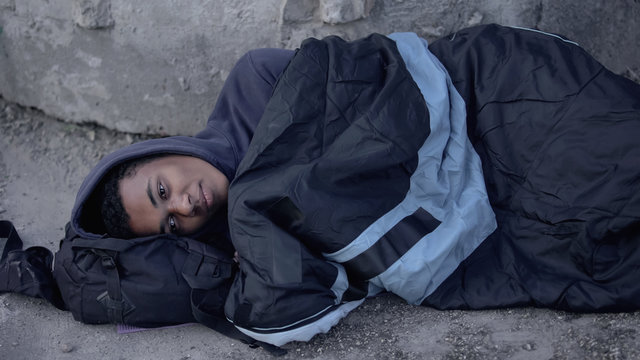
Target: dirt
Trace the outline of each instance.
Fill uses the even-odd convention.
[[[391,295],[383,295],[367,301],[326,334],[318,335],[307,343],[292,343],[284,346],[290,352],[283,358],[336,359],[343,360],[369,358],[390,359],[640,359],[640,312],[615,314],[575,314],[544,309],[526,308],[479,311],[440,311],[425,307],[411,306]],[[26,246],[41,245],[55,251],[74,202],[76,192],[82,180],[99,158],[115,149],[139,140],[145,136],[119,133],[89,124],[83,125],[71,124],[48,117],[35,110],[23,108],[0,99],[0,219],[11,220],[17,228]],[[268,359],[270,355],[262,349],[253,349],[241,343],[224,337],[203,326],[195,325],[122,334],[118,334],[115,325],[88,325],[75,321],[70,313],[58,310],[43,300],[12,294],[0,294],[0,359],[241,359]]]

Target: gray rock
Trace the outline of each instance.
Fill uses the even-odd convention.
[[[367,17],[371,10],[373,4],[373,0],[320,0],[320,5],[322,21],[329,24],[339,24],[346,23]]]
[[[108,28],[114,25],[114,20],[111,14],[111,0],[73,0],[73,20],[80,27],[88,29],[97,29]]]

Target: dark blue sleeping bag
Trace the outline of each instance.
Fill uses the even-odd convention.
[[[230,189],[229,221],[233,243],[241,256],[240,271],[233,284],[224,309],[228,320],[251,337],[279,345],[292,340],[303,340],[328,329],[369,296],[387,289],[410,302],[446,309],[473,309],[531,305],[579,311],[628,311],[640,308],[640,254],[638,247],[640,237],[640,86],[608,71],[573,42],[538,31],[490,25],[461,30],[428,46],[436,58],[430,71],[410,53],[423,45],[403,43],[402,37],[375,35],[350,43],[334,37],[305,41],[281,77]]]
[[[576,44],[559,37],[534,31],[491,25],[462,30],[431,44],[430,49],[443,63],[466,104],[469,137],[480,157],[490,200],[498,222],[498,228],[423,304],[444,309],[473,309],[525,305],[540,306],[576,311],[630,311],[640,308],[640,143],[640,85],[607,70]]]

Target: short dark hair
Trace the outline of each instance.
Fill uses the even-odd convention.
[[[122,179],[129,177],[134,176],[138,167],[164,155],[161,154],[133,159],[118,165],[109,170],[103,181],[100,190],[100,212],[107,234],[113,237],[127,239],[135,237],[135,235],[129,224],[130,217],[124,208],[119,189],[119,184]]]

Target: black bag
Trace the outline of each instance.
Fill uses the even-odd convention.
[[[275,355],[284,355],[286,350],[256,340],[240,332],[224,317],[223,308],[237,265],[230,256],[212,246],[189,238],[166,234],[126,240],[106,237],[97,239],[89,239],[79,236],[68,223],[65,235],[56,254],[52,274],[51,269],[52,254],[47,248],[33,247],[22,251],[22,242],[12,224],[4,220],[0,224],[0,238],[7,239],[0,248],[0,292],[8,291],[47,299],[58,308],[71,311],[75,320],[90,324],[116,323],[142,327],[156,327],[183,323],[198,322],[229,337],[239,340],[252,346],[261,346]]]
[[[78,236],[68,223],[65,238],[61,242],[59,251],[55,254],[54,277],[60,289],[64,301],[76,320],[91,324],[116,323],[144,327],[153,327],[198,321],[191,310],[205,305],[210,316],[222,316],[222,310],[235,269],[233,260],[227,255],[214,247],[191,239],[168,234],[151,236],[126,240],[113,238],[87,239]],[[194,302],[200,293],[206,293],[206,304]]]

